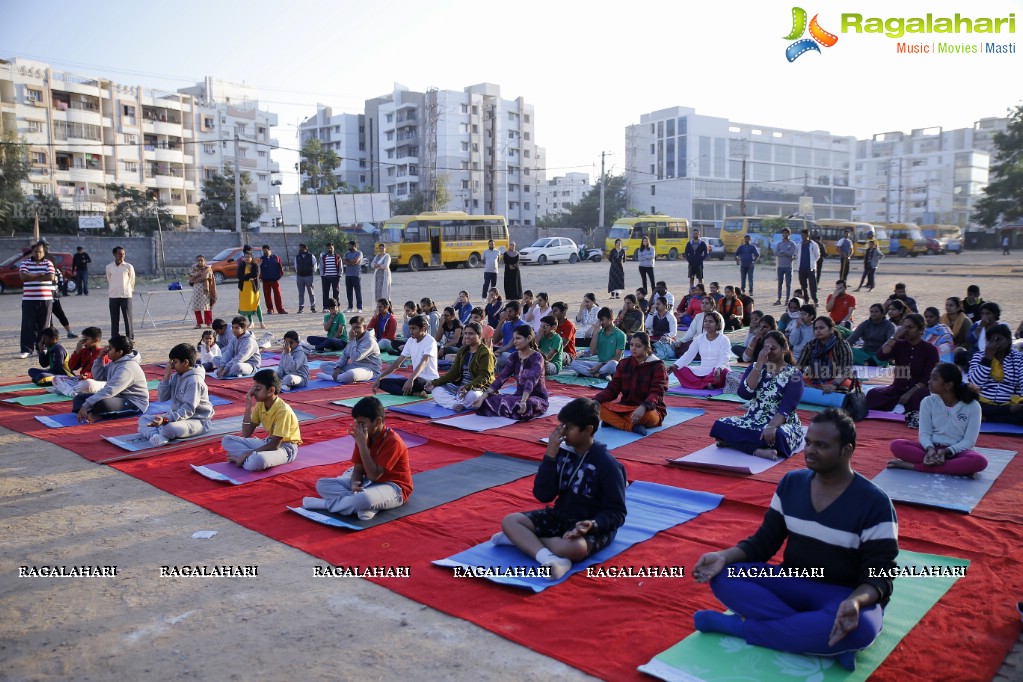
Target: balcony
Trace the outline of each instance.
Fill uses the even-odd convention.
[[[101,184],[105,182],[105,175],[101,168],[70,168],[68,171],[68,180],[78,182],[97,184]]]
[[[144,148],[144,155],[146,160],[150,160],[171,163],[184,163],[184,154],[181,148],[172,149],[160,146],[156,146],[147,144]]]

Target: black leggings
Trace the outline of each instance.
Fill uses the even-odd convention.
[[[639,272],[641,276],[641,286],[647,287],[647,292],[650,293],[654,291],[655,286],[654,271],[654,267],[649,267],[639,266]],[[647,277],[649,277],[649,286],[646,285]]]
[[[404,385],[408,378],[402,377],[387,377],[379,381],[379,388],[385,392],[394,395],[403,395]],[[427,381],[421,378],[416,378],[413,383],[412,393],[424,392]]]
[[[134,404],[123,398],[114,396],[97,401],[91,406],[90,411],[95,417],[102,419],[116,418],[143,414]],[[72,404],[72,412],[77,413],[92,394],[79,394],[74,397]]]

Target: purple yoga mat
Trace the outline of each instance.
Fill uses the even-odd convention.
[[[706,397],[715,396],[723,394],[723,389],[692,389],[679,386],[668,388],[667,394],[691,397]]]
[[[354,438],[350,435],[306,446],[300,446],[297,458],[292,462],[261,471],[249,471],[225,461],[200,466],[191,465],[196,472],[211,479],[220,480],[239,485],[260,480],[276,475],[306,468],[349,461],[354,447]],[[409,449],[425,444],[429,439],[394,428],[395,433],[403,439]]]
[[[866,419],[882,420],[886,421],[903,422],[905,421],[905,415],[887,411],[869,410],[867,414]]]

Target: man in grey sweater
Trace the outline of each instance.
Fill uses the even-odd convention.
[[[102,355],[93,362],[92,379],[103,383],[101,388],[94,393],[80,393],[76,395],[72,404],[72,411],[77,413],[80,423],[145,413],[149,406],[149,389],[145,375],[140,365],[140,356],[134,349],[132,341],[127,336],[119,335],[109,339],[105,354],[110,362],[104,366]]]
[[[778,289],[778,298],[774,305],[782,305],[782,286],[784,281],[786,288],[785,301],[789,300],[791,296],[792,264],[797,252],[797,245],[790,240],[791,232],[787,227],[782,229],[782,240],[775,247]]]

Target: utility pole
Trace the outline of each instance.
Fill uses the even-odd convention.
[[[746,216],[746,180],[747,174],[746,170],[747,162],[747,138],[741,138],[742,148],[741,178],[740,197],[740,216]]]
[[[243,237],[245,245],[248,243],[247,233],[242,230],[241,217],[241,203],[240,194],[241,190],[240,183],[239,150],[239,137],[236,129],[234,137],[234,197],[235,225],[236,229]]]
[[[605,188],[606,184],[605,173],[605,152],[602,151],[601,156],[600,190],[599,197],[599,206],[598,229],[603,229],[605,222]]]
[[[899,163],[899,174],[898,197],[898,213],[899,223],[903,222],[902,199],[903,185],[902,170],[903,160],[900,156]]]

